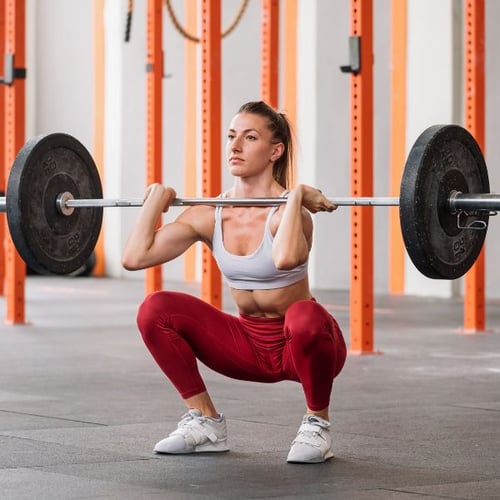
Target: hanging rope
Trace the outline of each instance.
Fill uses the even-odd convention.
[[[189,40],[198,43],[199,43],[201,39],[187,32],[181,25],[175,14],[171,5],[171,0],[165,0],[165,4],[170,18],[174,26],[180,34]],[[246,9],[249,0],[242,0],[242,2],[235,18],[226,30],[222,32],[221,36],[224,38],[230,34],[238,25]]]
[[[133,0],[128,0],[128,4],[126,21],[125,38],[125,42],[129,42],[130,40],[131,26],[132,21],[133,5]]]

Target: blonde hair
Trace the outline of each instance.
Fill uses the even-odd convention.
[[[277,111],[263,101],[252,101],[244,104],[239,108],[238,113],[248,113],[258,115],[267,119],[267,125],[272,134],[272,142],[282,142],[284,146],[284,152],[274,164],[273,169],[273,177],[284,189],[289,189],[291,181],[291,171],[293,163],[293,143],[291,127],[286,115]]]

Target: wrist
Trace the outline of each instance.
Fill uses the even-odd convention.
[[[289,201],[293,200],[302,203],[304,193],[303,192],[302,185],[298,185],[300,186],[297,186],[289,192],[287,198]]]

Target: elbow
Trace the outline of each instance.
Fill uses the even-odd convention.
[[[290,246],[286,247],[277,245],[273,247],[272,254],[272,258],[275,266],[278,270],[283,271],[292,270],[306,262],[308,258],[310,248],[306,245],[299,245],[292,248]]]
[[[298,261],[282,261],[284,262],[279,262],[275,263],[275,266],[278,270],[283,271],[291,270],[297,267],[302,263]]]
[[[122,257],[122,261],[121,261],[123,268],[129,271],[134,271],[142,269],[143,267],[137,258],[124,254]]]
[[[302,264],[304,260],[297,258],[292,257],[294,256],[281,255],[283,256],[277,256],[273,258],[275,267],[279,270],[290,270],[295,268]]]
[[[133,271],[138,269],[135,267],[130,263],[128,261],[122,260],[122,266],[125,270],[129,271]]]

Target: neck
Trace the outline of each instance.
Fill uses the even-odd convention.
[[[236,178],[233,187],[230,191],[230,196],[237,198],[269,197],[279,197],[284,190],[282,186],[273,179],[256,179],[250,180],[248,179]]]

